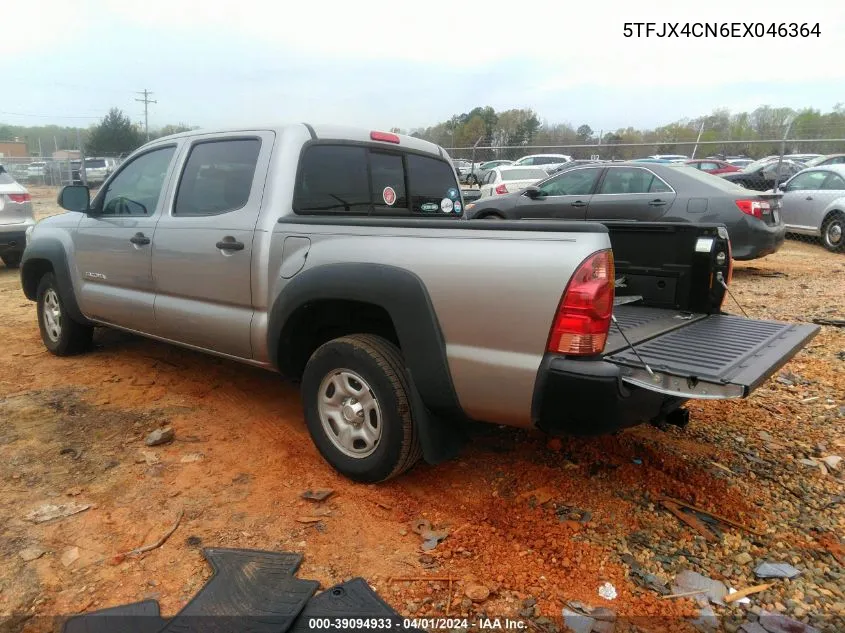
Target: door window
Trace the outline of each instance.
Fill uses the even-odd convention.
[[[829,172],[823,171],[811,171],[796,176],[787,184],[786,191],[805,190],[819,190],[827,177]]]
[[[294,199],[294,207],[298,212],[311,213],[324,213],[329,212],[349,214],[368,214],[370,210],[371,200],[367,162],[367,150],[361,147],[330,145],[316,145],[305,150],[301,161],[299,181]]]
[[[713,162],[703,162],[695,164],[701,171],[714,171],[720,169],[720,164]]]
[[[598,193],[603,194],[635,194],[668,192],[672,189],[654,174],[648,170],[636,168],[610,167],[608,171]]]
[[[547,196],[582,195],[588,195],[592,193],[601,170],[598,168],[586,168],[582,169],[574,169],[567,171],[556,177],[546,181],[543,185],[539,187],[540,191]]]
[[[823,183],[821,189],[826,190],[830,190],[841,191],[845,190],[845,179],[837,174],[831,172]]]
[[[218,215],[242,208],[247,203],[251,189],[261,144],[259,139],[234,139],[199,142],[191,148],[177,191],[173,211],[173,216],[186,216],[190,217]]]
[[[110,182],[98,204],[94,204],[100,215],[117,216],[150,216],[155,212],[163,187],[168,168],[175,151],[175,146],[169,146],[147,152],[131,160]]]

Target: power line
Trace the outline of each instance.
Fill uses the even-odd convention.
[[[2,115],[31,117],[38,118],[49,118],[72,119],[98,119],[102,117],[98,116],[79,116],[57,115],[50,115],[27,113],[0,111]]]
[[[143,98],[141,99],[136,98],[135,101],[144,103],[145,130],[146,140],[149,141],[150,139],[149,135],[148,120],[148,106],[151,102],[154,104],[158,102],[149,98],[153,93],[144,88],[143,92],[137,92],[137,94],[143,94]]]

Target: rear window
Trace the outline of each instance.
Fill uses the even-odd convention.
[[[748,190],[737,184],[723,178],[717,175],[713,175],[690,166],[681,164],[674,164],[666,166],[670,169],[677,170],[687,177],[691,178],[727,193],[748,192]]]
[[[85,168],[104,168],[106,165],[105,159],[85,159]]]
[[[452,165],[443,160],[415,154],[383,151],[360,146],[317,144],[306,149],[301,160],[294,198],[294,210],[298,213],[312,214],[329,213],[367,215],[448,214],[454,216],[462,213],[459,190]]]
[[[541,169],[527,169],[515,168],[513,169],[501,170],[502,178],[503,181],[525,180],[539,180],[548,177],[548,173]]]

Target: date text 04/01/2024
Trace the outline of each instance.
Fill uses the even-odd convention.
[[[685,23],[628,22],[623,24],[623,37],[691,38],[757,38],[772,37],[789,38],[821,36],[820,23],[772,23],[750,22],[711,23],[707,22]]]
[[[477,629],[483,631],[513,630],[513,631],[526,629],[527,625],[524,621],[506,618],[479,618],[475,620],[470,620],[466,618],[415,618],[404,620],[404,628],[411,628],[431,630]]]

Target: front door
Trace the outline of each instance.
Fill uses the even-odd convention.
[[[523,194],[514,209],[515,216],[521,219],[552,218],[570,220],[584,220],[597,182],[602,171],[603,167],[582,167],[568,170],[546,180],[538,186],[539,195],[533,198]]]
[[[595,194],[590,201],[587,217],[589,221],[616,220],[657,221],[668,211],[676,196],[671,187],[650,170],[645,168],[624,166],[617,167],[611,166],[607,170]]]
[[[199,137],[186,149],[180,178],[168,210],[162,214],[153,238],[152,274],[156,292],[155,307],[156,334],[169,339],[242,358],[251,358],[250,328],[253,314],[251,263],[253,251],[253,239],[262,199],[263,187],[273,141],[272,133],[262,132],[251,134],[233,134],[211,137]]]
[[[841,177],[831,171],[823,169],[818,169],[801,173],[792,178],[784,188],[785,192],[781,201],[781,209],[784,224],[788,227],[808,232],[816,232],[820,227],[823,211],[836,198],[845,196],[845,192],[836,187],[845,188],[845,183]]]
[[[151,242],[154,229],[159,217],[170,166],[176,151],[176,143],[149,150],[124,163],[117,174],[104,186],[93,200],[91,211],[82,218],[73,239],[78,278],[80,282],[79,304],[82,311],[89,318],[147,333],[152,332],[154,295],[151,273]]]

